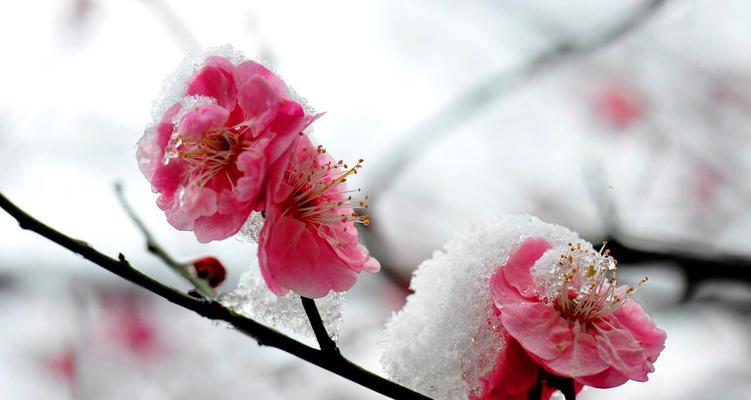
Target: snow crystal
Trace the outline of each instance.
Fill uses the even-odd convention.
[[[436,399],[455,400],[467,397],[468,392],[478,390],[480,386],[479,378],[490,372],[503,345],[502,339],[495,326],[489,291],[489,278],[496,269],[505,263],[513,249],[526,239],[532,237],[544,238],[554,247],[579,240],[578,235],[563,227],[546,223],[534,217],[523,215],[502,216],[475,225],[447,242],[441,251],[436,251],[432,258],[420,264],[410,284],[415,293],[408,297],[405,307],[390,320],[386,327],[381,343],[384,350],[381,363],[387,375],[402,384]]]
[[[311,344],[315,343],[315,337],[299,296],[291,292],[285,296],[279,297],[269,290],[262,277],[256,261],[249,271],[243,273],[235,290],[221,295],[218,300],[239,313],[291,336]],[[343,294],[333,292],[322,298],[314,300],[327,331],[336,342],[341,322],[343,299]]]
[[[567,244],[551,248],[538,259],[532,269],[532,275],[534,279],[536,291],[543,300],[547,300],[552,299],[558,296],[560,288],[563,283],[563,275],[569,271],[568,264],[564,265],[560,265],[560,257],[571,255],[575,265],[584,266],[590,265],[600,267],[604,265],[609,271],[615,269],[615,262],[612,257],[605,256],[595,251],[590,243],[585,241],[572,241],[573,246],[580,245],[584,252],[576,252],[572,254]],[[584,290],[590,285],[582,282],[578,283]]]
[[[154,103],[152,112],[152,116],[156,124],[160,120],[162,115],[173,105],[180,102],[187,92],[188,81],[204,66],[207,57],[214,56],[221,56],[226,58],[236,65],[245,60],[243,54],[229,45],[209,48],[201,52],[187,56],[180,64],[175,72],[167,77],[164,81],[161,92]]]
[[[243,242],[257,243],[259,236],[261,230],[263,226],[264,218],[262,213],[253,211],[246,222],[242,227],[236,236],[237,239]]]
[[[174,115],[171,122],[177,126],[181,121],[185,115],[196,110],[200,106],[210,104],[216,104],[216,100],[213,98],[205,96],[186,96],[179,101],[180,105],[180,110]]]

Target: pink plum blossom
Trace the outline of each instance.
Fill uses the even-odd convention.
[[[609,388],[623,384],[628,380],[645,381],[664,345],[666,337],[665,332],[657,328],[641,306],[632,299],[635,288],[618,287],[615,274],[617,262],[606,252],[597,252],[580,243],[552,249],[550,244],[543,238],[529,238],[517,247],[503,266],[491,276],[490,291],[494,309],[505,344],[493,370],[481,379],[482,395],[474,398],[486,400],[527,399],[540,377],[551,376],[573,379],[578,389],[585,385],[601,388]],[[554,392],[543,380],[542,397],[546,399]]]
[[[189,79],[183,101],[171,106],[156,125],[148,129],[138,144],[137,155],[141,171],[151,183],[154,191],[160,193],[156,203],[166,214],[168,222],[180,230],[192,230],[200,242],[223,239],[235,234],[247,220],[250,213],[263,207],[267,190],[276,190],[281,181],[296,139],[314,118],[305,114],[302,106],[293,100],[285,84],[265,67],[252,61],[246,61],[236,65],[224,57],[214,56],[207,58],[203,67]]]
[[[262,274],[269,288],[277,295],[284,295],[290,290],[304,297],[316,298],[325,296],[331,290],[341,292],[351,288],[361,271],[378,272],[380,265],[359,242],[355,223],[369,224],[368,216],[357,215],[355,208],[367,208],[365,201],[354,201],[346,187],[346,179],[360,168],[362,160],[352,167],[331,158],[321,146],[314,147],[306,136],[300,136],[280,185],[266,196],[265,221],[259,236],[258,256]]]

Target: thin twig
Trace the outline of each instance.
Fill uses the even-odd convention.
[[[0,207],[17,220],[22,229],[30,230],[73,252],[124,279],[156,294],[173,303],[207,318],[227,322],[243,333],[255,339],[259,345],[274,347],[279,349],[393,399],[417,400],[430,400],[430,398],[366,370],[346,359],[308,346],[254,320],[243,316],[212,299],[197,299],[161,283],[133,268],[123,254],[119,254],[119,259],[114,259],[91,247],[83,241],[74,239],[44,224],[19,208],[0,192]]]
[[[301,297],[302,304],[303,306],[321,350],[327,353],[340,355],[340,351],[334,341],[328,334],[324,325],[321,317],[313,299]]]
[[[115,192],[122,207],[126,213],[142,233],[146,241],[146,247],[148,251],[159,258],[176,273],[191,283],[200,294],[208,298],[214,298],[216,294],[207,281],[193,274],[189,265],[178,261],[169,255],[156,241],[146,226],[130,205],[126,199],[122,185],[119,183],[115,183]]]

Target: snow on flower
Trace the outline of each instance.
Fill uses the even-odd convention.
[[[286,85],[268,69],[253,61],[239,61],[237,56],[212,55],[191,64],[193,73],[185,77],[185,67],[164,96],[172,102],[158,117],[157,123],[147,129],[138,145],[137,156],[141,170],[159,196],[157,203],[165,212],[169,223],[181,230],[192,230],[200,242],[223,239],[235,234],[244,224],[252,211],[262,209],[267,188],[275,189],[280,183],[295,142],[305,128],[316,117],[306,114],[302,106],[293,99]]]
[[[359,208],[367,208],[366,199],[356,201],[351,194],[360,190],[347,190],[345,181],[360,169],[362,160],[352,166],[333,159],[322,146],[314,147],[308,138],[303,136],[299,140],[280,184],[275,191],[268,194],[265,210],[265,221],[258,237],[260,269],[268,286],[276,295],[284,295],[290,290],[302,296],[313,298],[325,296],[330,291],[341,292],[351,288],[361,271],[378,272],[380,265],[359,242],[355,223],[368,224],[368,217],[360,215],[355,210]]]
[[[416,271],[412,286],[415,293],[409,297],[406,306],[389,323],[384,334],[382,364],[387,374],[399,382],[439,399],[526,399],[542,377],[542,398],[549,398],[554,388],[544,385],[545,377],[573,378],[577,388],[587,385],[604,388],[619,385],[630,379],[644,382],[664,344],[665,333],[657,328],[641,307],[631,298],[635,289],[617,286],[614,260],[607,252],[595,251],[570,230],[526,216],[506,216],[477,226],[447,242],[443,252],[437,252]]]
[[[579,241],[555,247],[543,238],[529,238],[518,246],[504,265],[490,278],[491,296],[507,346],[506,354],[514,352],[514,356],[499,357],[496,368],[525,370],[524,379],[512,382],[502,377],[492,380],[492,373],[484,381],[484,396],[480,399],[504,399],[527,393],[536,383],[538,374],[547,373],[566,378],[572,378],[579,384],[602,388],[618,386],[629,380],[646,381],[655,361],[664,347],[665,333],[656,327],[644,310],[632,298],[636,288],[619,287],[616,278],[616,262],[603,248],[597,253],[588,243]]]

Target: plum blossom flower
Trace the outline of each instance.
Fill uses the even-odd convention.
[[[192,230],[200,242],[223,239],[235,234],[242,226],[252,211],[263,208],[266,190],[275,190],[280,183],[296,139],[315,118],[306,114],[301,105],[292,99],[289,90],[283,82],[265,67],[252,61],[245,61],[235,65],[228,59],[217,55],[206,58],[203,65],[187,82],[183,100],[171,106],[162,116],[159,122],[147,130],[138,145],[137,154],[141,171],[151,183],[154,191],[159,193],[157,204],[166,214],[168,222],[180,230]]]
[[[603,388],[618,386],[629,380],[646,381],[655,361],[664,347],[665,332],[657,328],[641,306],[631,298],[637,288],[617,287],[616,262],[606,251],[594,251],[588,243],[578,242],[552,248],[549,242],[541,238],[528,238],[512,253],[506,263],[493,274],[490,280],[490,294],[496,315],[506,343],[504,351],[499,355],[495,369],[483,379],[483,395],[477,399],[525,399],[535,385],[540,374],[573,379],[577,384]],[[547,386],[542,393],[547,397],[553,390]]]
[[[645,381],[664,344],[665,333],[657,328],[640,306],[632,299],[633,289],[618,287],[615,277],[615,261],[606,253],[595,251],[575,233],[561,226],[549,224],[527,215],[508,215],[488,218],[459,232],[415,270],[410,286],[413,291],[405,305],[388,323],[381,341],[383,371],[393,380],[438,400],[527,400],[531,398],[548,399],[558,389],[578,391],[585,385],[608,387],[619,385],[628,379]]]
[[[285,295],[290,289],[301,296],[312,298],[324,297],[329,291],[341,292],[351,288],[361,271],[378,272],[380,265],[359,242],[355,223],[369,224],[368,217],[357,214],[355,208],[366,208],[367,197],[361,201],[354,200],[350,193],[360,190],[347,190],[345,181],[360,169],[362,160],[352,167],[330,157],[322,146],[314,147],[306,136],[300,136],[280,185],[272,192],[268,193],[265,209],[265,220],[258,239],[258,255],[262,275],[270,289],[277,295]]]

